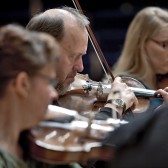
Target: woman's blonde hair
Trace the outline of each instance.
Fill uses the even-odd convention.
[[[114,74],[117,75],[129,75],[134,76],[145,83],[151,88],[155,88],[156,82],[156,76],[153,71],[149,61],[148,58],[147,54],[145,50],[145,43],[154,36],[161,30],[161,28],[168,24],[168,12],[166,9],[162,9],[158,7],[146,7],[137,13],[137,14],[134,18],[129,26],[126,36],[125,42],[121,55],[118,60],[114,67]]]

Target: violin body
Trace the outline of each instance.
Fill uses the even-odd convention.
[[[55,164],[66,164],[76,162],[83,164],[86,164],[90,160],[108,160],[112,158],[114,154],[115,150],[113,147],[106,146],[102,145],[101,140],[105,138],[108,134],[110,132],[114,130],[114,126],[105,124],[98,124],[94,123],[88,128],[88,123],[83,121],[74,121],[71,123],[65,124],[53,122],[43,122],[34,128],[30,130],[28,135],[29,145],[29,153],[31,157],[35,159],[46,163]],[[103,152],[103,157],[101,156]]]
[[[70,163],[75,162],[83,164],[87,163],[87,161],[92,160],[109,160],[113,157],[115,152],[115,148],[111,146],[107,146],[102,143],[105,138],[121,125],[129,123],[127,121],[116,119],[111,118],[107,120],[95,120],[93,116],[93,118],[86,118],[80,115],[78,112],[53,105],[49,105],[47,113],[51,113],[46,116],[46,120],[42,121],[35,127],[28,131],[26,135],[26,145],[29,144],[27,153],[33,158],[39,161],[52,164],[66,164]],[[74,120],[70,122],[66,123],[52,121],[47,120],[56,117],[61,117],[63,116],[74,116]]]

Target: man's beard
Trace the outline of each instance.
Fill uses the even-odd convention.
[[[69,89],[71,84],[67,83],[66,80],[66,78],[64,81],[60,82],[58,82],[55,88],[57,91],[59,95],[65,95],[68,90]],[[71,77],[71,78],[76,76],[76,72],[73,71],[67,75],[67,78]]]
[[[57,91],[59,95],[65,95],[68,90],[69,86],[68,84],[68,86],[63,83],[62,84],[61,82],[57,84],[55,88]]]

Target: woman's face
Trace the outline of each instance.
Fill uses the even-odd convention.
[[[160,31],[156,36],[151,39],[150,38],[146,44],[145,48],[150,62],[154,72],[156,73],[154,74],[164,74],[168,73],[168,26],[160,30]]]
[[[46,66],[34,76],[31,83],[31,87],[29,97],[28,99],[29,103],[29,111],[30,115],[27,115],[31,118],[32,118],[33,123],[36,124],[40,121],[44,119],[49,104],[51,104],[53,100],[58,98],[58,94],[56,90],[53,88],[55,87],[54,84],[56,75],[55,72],[55,66],[49,64]]]

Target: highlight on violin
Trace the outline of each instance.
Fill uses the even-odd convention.
[[[50,105],[48,109],[52,115],[46,117],[51,120],[43,121],[37,126],[30,130],[28,134],[28,145],[29,143],[28,153],[34,158],[41,161],[52,164],[67,164],[77,162],[81,164],[86,165],[89,160],[98,160],[96,159],[105,160],[109,160],[112,158],[114,151],[113,147],[110,147],[102,144],[102,140],[106,138],[110,132],[115,131],[113,130],[121,125],[129,123],[123,120],[123,121],[110,118],[106,121],[102,121],[93,119],[89,119],[82,116],[78,113],[72,110],[68,110],[57,106]],[[74,117],[74,119],[68,122],[62,122],[58,120],[61,115],[64,119],[68,117]],[[102,152],[104,153],[104,157],[102,159]],[[53,116],[55,112],[55,117]]]

